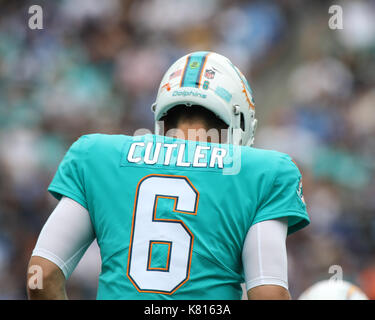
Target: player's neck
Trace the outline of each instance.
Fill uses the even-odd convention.
[[[165,135],[171,137],[187,140],[206,142],[216,143],[220,143],[222,139],[221,138],[222,136],[220,130],[214,129],[207,129],[206,124],[202,121],[188,121],[184,122],[180,122],[177,126],[177,128],[173,129],[167,130]]]

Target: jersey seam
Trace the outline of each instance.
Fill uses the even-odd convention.
[[[63,196],[67,196],[68,198],[70,194],[71,195],[77,198],[78,201],[84,208],[88,210],[88,208],[87,201],[79,195],[74,192],[71,191],[59,186],[55,184],[51,184],[48,189],[51,193],[51,191],[54,192],[61,194]],[[75,200],[77,199],[72,199]]]
[[[260,217],[258,217],[252,221],[252,226],[263,221],[272,220],[287,217],[296,217],[300,219],[297,222],[293,224],[289,224],[289,221],[288,224],[288,236],[289,234],[289,230],[303,221],[309,221],[308,219],[303,212],[294,210],[289,210],[276,214],[278,215],[271,216],[263,215]]]
[[[285,216],[285,214],[292,213],[298,214],[299,215],[303,215],[301,216],[305,217],[305,215],[303,211],[301,210],[297,210],[291,209],[293,210],[288,210],[282,211],[279,213],[273,215],[270,219],[276,219],[272,217],[274,216],[277,217]],[[262,219],[263,217],[267,217],[273,214],[272,213],[272,212],[271,212],[260,215],[259,218]],[[258,219],[253,219],[256,220]]]
[[[121,163],[120,167],[129,167],[141,169],[145,170],[146,169],[161,168],[169,171],[173,171],[175,172],[176,170],[181,171],[187,171],[191,170],[191,167],[185,167],[187,168],[182,167],[167,165],[156,165],[156,164],[151,167],[151,165],[141,164],[134,164],[128,163],[130,164],[125,164]],[[219,174],[223,174],[222,170],[224,170],[224,167],[223,169],[219,169],[215,167],[213,168],[208,168],[210,169],[204,168],[195,168],[193,169],[202,172],[207,172]],[[220,170],[222,171],[217,171]]]

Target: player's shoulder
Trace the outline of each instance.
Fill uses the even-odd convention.
[[[301,174],[295,162],[290,155],[285,153],[274,150],[270,150],[251,147],[244,147],[244,156],[243,158],[246,164],[254,168],[255,167],[263,168],[265,170],[269,172],[284,171],[294,172],[297,174]]]
[[[81,154],[87,154],[94,153],[96,154],[101,153],[105,154],[112,150],[121,150],[124,143],[128,140],[132,139],[132,137],[126,135],[118,134],[111,134],[93,133],[91,134],[86,134],[79,137],[73,144],[70,149],[75,151]]]
[[[106,146],[113,144],[122,143],[128,140],[133,139],[131,138],[133,137],[122,134],[109,134],[97,133],[94,133],[90,134],[86,134],[79,137],[76,142],[80,143],[81,146],[87,146],[85,147],[93,146],[97,147]]]

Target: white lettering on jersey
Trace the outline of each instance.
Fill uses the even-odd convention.
[[[199,162],[199,159],[203,159],[205,156],[205,155],[199,152],[202,150],[209,150],[210,148],[211,147],[207,147],[199,146],[199,144],[196,148],[194,156],[193,167],[207,167],[207,162]]]
[[[134,142],[130,147],[128,154],[127,161],[133,163],[137,163],[141,161],[143,159],[140,157],[134,158],[134,153],[137,146],[143,146],[144,148],[144,143],[142,142]]]
[[[178,153],[176,166],[185,167],[189,167],[191,164],[188,162],[184,162],[183,159],[185,155],[185,144],[180,144],[179,147]]]
[[[173,149],[177,147],[177,144],[164,144],[164,147],[167,149],[165,153],[164,160],[164,165],[170,165],[170,162],[172,154]]]
[[[222,169],[224,167],[224,163],[223,160],[227,153],[227,150],[223,148],[214,147],[211,154],[211,158],[210,160],[209,167],[215,167],[216,163],[218,167],[218,168]]]
[[[161,146],[162,145],[160,142],[156,143],[156,146],[154,152],[153,159],[150,159],[151,151],[153,147],[153,143],[151,142],[149,142],[146,147],[145,155],[144,158],[144,162],[147,164],[152,165],[157,163],[159,157]]]
[[[159,142],[153,143],[155,142],[133,142],[130,146],[127,157],[127,161],[131,163],[142,163],[148,165],[162,164],[167,166],[172,165],[179,167],[213,168],[224,169],[224,159],[227,155],[227,151],[226,149],[214,146],[207,146],[197,145],[190,147],[188,151],[191,156],[188,158],[192,161],[187,161],[186,153],[187,153],[185,144],[171,144]],[[173,152],[177,149],[177,157],[172,161]]]

